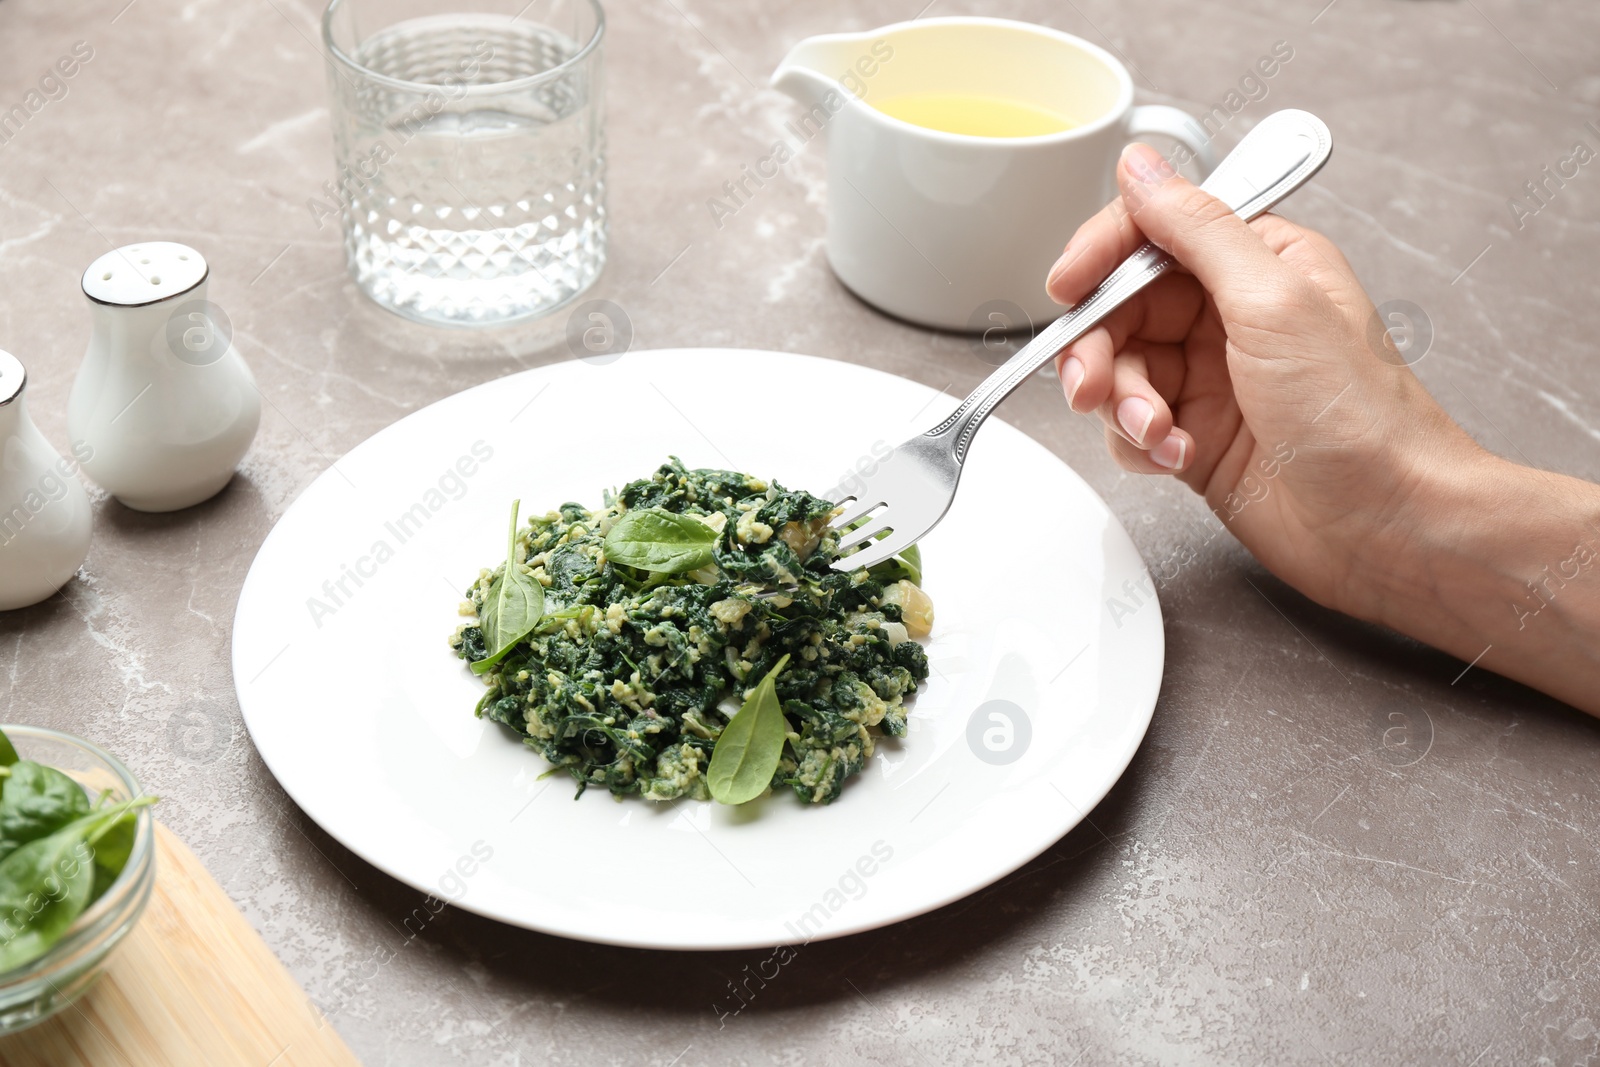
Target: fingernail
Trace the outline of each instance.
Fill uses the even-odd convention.
[[[1062,363],[1061,378],[1064,392],[1070,408],[1076,410],[1074,404],[1076,393],[1080,387],[1085,375],[1085,369],[1080,360],[1074,356],[1070,356]]]
[[[1130,176],[1141,184],[1152,186],[1160,184],[1175,175],[1176,171],[1166,159],[1150,146],[1140,143],[1129,144],[1123,151],[1122,156],[1123,165]]]
[[[1075,242],[1069,242],[1061,255],[1051,268],[1048,274],[1046,284],[1047,289],[1051,288],[1063,276],[1074,261],[1082,254],[1082,250],[1075,247]]]
[[[1149,402],[1139,397],[1129,397],[1119,404],[1117,410],[1118,421],[1134,442],[1142,447],[1144,443],[1144,438],[1155,416],[1155,410]]]
[[[1160,466],[1176,471],[1182,468],[1186,455],[1187,440],[1176,434],[1171,434],[1149,453],[1151,460]]]

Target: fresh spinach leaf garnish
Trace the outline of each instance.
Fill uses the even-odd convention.
[[[507,557],[503,572],[492,582],[481,616],[481,627],[488,656],[470,665],[474,674],[486,674],[521,640],[533,631],[544,611],[544,588],[537,578],[524,572],[516,561],[516,538],[520,499],[513,502],[508,540]]]
[[[0,766],[8,767],[17,762],[19,757],[14,747],[7,736],[0,730]]]
[[[612,562],[656,573],[677,574],[699,569],[715,562],[714,548],[719,536],[715,530],[695,517],[658,508],[625,511],[612,525],[604,540],[606,558]]]
[[[921,585],[922,579],[922,563],[919,545],[913,544],[895,557],[906,567],[908,574],[904,576],[914,584]]]
[[[791,658],[786,653],[762,680],[723,730],[715,745],[706,775],[707,784],[713,798],[722,803],[732,805],[742,804],[758,796],[768,788],[780,763],[788,728],[775,687],[776,678]]]
[[[914,544],[890,559],[870,569],[868,573],[874,580],[886,585],[902,579],[908,580],[920,586],[922,579],[922,564],[919,546]]]

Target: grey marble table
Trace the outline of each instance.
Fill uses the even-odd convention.
[[[563,317],[526,329],[467,335],[418,328],[367,305],[345,276],[336,224],[318,226],[308,204],[332,170],[314,0],[8,0],[0,6],[0,112],[24,101],[56,59],[86,41],[93,57],[22,122],[0,127],[0,344],[29,365],[31,406],[47,437],[64,447],[66,395],[89,333],[78,275],[110,245],[161,237],[197,245],[268,403],[256,447],[223,495],[186,513],[150,517],[97,498],[95,543],[82,575],[43,606],[0,616],[0,718],[87,733],[123,755],[162,800],[161,814],[194,848],[367,1064],[1173,1064],[1588,1064],[1599,1052],[1600,728],[1581,714],[1464,663],[1319,609],[1271,578],[1226,536],[1208,537],[1200,503],[1179,484],[1122,474],[1104,457],[1097,423],[1067,414],[1052,382],[1028,382],[1003,415],[1068,461],[1104,496],[1152,563],[1193,547],[1198,559],[1162,584],[1169,660],[1153,727],[1124,779],[1083,825],[1018,873],[963,902],[887,930],[809,946],[736,1015],[728,986],[766,953],[673,954],[597,947],[524,932],[449,909],[409,941],[400,925],[421,898],[345,851],[295,808],[254,753],[234,701],[228,649],[234,600],[256,548],[302,487],[364,437],[440,397],[513,371],[567,358]],[[1600,162],[1529,200],[1526,186],[1584,144],[1600,150],[1600,11],[1592,3],[1419,0],[931,2],[928,14],[985,13],[1039,21],[1107,45],[1134,67],[1141,99],[1203,109],[1225,101],[1259,56],[1287,41],[1294,58],[1231,119],[1225,143],[1279,105],[1313,109],[1337,132],[1335,159],[1285,210],[1340,242],[1377,300],[1409,300],[1427,316],[1433,342],[1416,369],[1442,403],[1491,449],[1548,468],[1600,478],[1600,305],[1594,298],[1600,219]],[[627,309],[639,347],[749,345],[855,360],[962,393],[990,368],[969,340],[891,322],[844,292],[823,261],[822,154],[812,145],[719,229],[706,202],[769,146],[793,107],[764,81],[789,44],[807,35],[908,19],[923,0],[744,4],[728,0],[614,0],[607,46],[612,260],[594,293]]]

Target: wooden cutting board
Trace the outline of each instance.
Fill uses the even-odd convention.
[[[156,823],[156,881],[149,904],[139,922],[114,951],[96,985],[74,1005],[44,1023],[0,1041],[0,1067],[360,1067],[358,1061],[194,854],[171,831]]]

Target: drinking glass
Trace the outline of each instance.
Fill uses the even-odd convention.
[[[412,319],[437,324],[469,326],[504,324],[544,314],[569,302],[591,285],[604,266],[606,250],[602,70],[603,11],[593,0],[332,0],[323,17],[338,175],[313,213],[342,216],[348,268],[360,288],[380,305]]]

